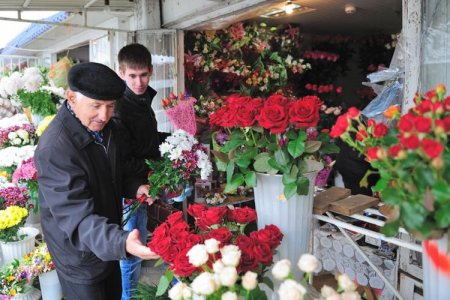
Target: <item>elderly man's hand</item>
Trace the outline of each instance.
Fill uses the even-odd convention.
[[[126,241],[126,250],[128,253],[138,257],[145,260],[155,259],[159,259],[159,255],[158,255],[152,251],[147,247],[141,243],[139,231],[135,228],[128,236],[128,237]]]
[[[142,204],[144,201],[148,203],[148,205],[152,205],[154,201],[150,195],[149,194],[149,186],[147,185],[140,185],[138,189],[136,195],[136,199],[138,199]]]

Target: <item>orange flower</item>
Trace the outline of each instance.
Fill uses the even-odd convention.
[[[389,119],[393,119],[395,117],[400,115],[400,110],[399,106],[395,105],[390,105],[387,110],[383,113],[383,117],[384,116]]]

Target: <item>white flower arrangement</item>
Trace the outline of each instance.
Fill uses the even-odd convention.
[[[8,147],[4,149],[0,149],[0,168],[4,168],[15,167],[19,166],[23,161],[28,159],[34,156],[35,148],[36,150],[36,145],[29,145],[21,147]]]
[[[0,119],[0,129],[15,126],[15,125],[20,126],[24,124],[28,124],[30,123],[28,119],[25,114],[16,114],[10,117]]]

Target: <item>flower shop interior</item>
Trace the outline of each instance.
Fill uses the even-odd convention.
[[[0,17],[4,21],[31,22],[29,28],[14,38],[0,52],[0,282],[0,299],[65,299],[41,228],[39,210],[39,179],[33,158],[38,141],[65,99],[68,70],[77,63],[98,62],[118,71],[117,52],[130,42],[143,44],[152,52],[153,70],[149,85],[158,92],[152,104],[159,131],[172,134],[160,147],[161,161],[147,161],[153,205],[135,201],[136,206],[147,205],[148,247],[162,258],[143,262],[134,297],[143,299],[447,299],[450,287],[450,258],[447,232],[450,225],[450,140],[450,98],[445,98],[445,85],[450,85],[448,51],[450,5],[446,1],[394,0],[365,1],[327,0],[190,0],[79,0],[73,1],[7,0],[0,2],[0,11],[17,11],[17,17]],[[27,11],[56,11],[53,16],[40,20],[26,19]],[[162,169],[169,164],[174,169],[164,175]]]

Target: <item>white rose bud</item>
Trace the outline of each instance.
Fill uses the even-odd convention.
[[[212,274],[207,272],[203,272],[198,276],[194,279],[191,285],[192,289],[196,294],[201,295],[207,295],[205,296],[212,294],[216,289],[216,284]]]
[[[343,300],[361,300],[361,298],[360,294],[354,291],[346,291],[340,295],[340,299]]]
[[[255,273],[251,271],[247,271],[243,277],[242,278],[242,284],[245,289],[250,291],[251,290],[255,289],[258,283],[257,278],[257,273]]]
[[[185,288],[186,284],[181,282],[179,282],[176,284],[169,290],[168,295],[171,300],[182,300],[183,298],[183,289]]]
[[[302,300],[304,295],[306,292],[306,290],[302,285],[291,279],[288,279],[281,283],[278,292],[280,299],[287,300]]]
[[[290,274],[291,270],[291,262],[287,259],[283,259],[275,263],[274,267],[272,269],[272,273],[275,278],[279,280],[283,280],[284,279]]]
[[[215,273],[220,273],[225,267],[225,266],[221,260],[216,260],[218,261],[214,262],[212,266]]]
[[[299,260],[298,262],[298,266],[301,271],[308,273],[312,273],[318,266],[318,261],[315,256],[314,256],[310,254],[303,254]]]
[[[196,245],[195,245],[188,251],[187,256],[189,257],[189,261],[193,266],[198,267],[202,266],[204,264],[208,261],[209,257],[208,253],[204,244],[198,244]]]
[[[337,292],[332,288],[330,286],[324,285],[321,289],[321,295],[325,298],[331,297],[332,296],[337,295]]]
[[[345,274],[340,274],[337,279],[338,283],[338,286],[344,290],[345,291],[355,291],[357,287],[351,279]]]
[[[22,129],[17,131],[17,134],[21,139],[25,139],[24,140],[29,138],[29,135],[27,131]]]
[[[222,295],[221,300],[238,300],[238,298],[236,294],[237,293],[231,292],[233,291],[229,291],[223,294]]]
[[[227,245],[220,249],[220,251],[222,255],[222,262],[223,262],[225,266],[231,266],[236,267],[239,263],[241,255],[241,251],[240,251],[239,247],[238,247],[234,245]]]
[[[218,252],[219,250],[219,246],[220,242],[215,239],[208,239],[207,241],[206,239],[204,243],[206,247],[206,251],[210,254],[213,254]]]
[[[226,267],[219,273],[219,277],[221,285],[228,287],[230,287],[234,285],[238,278],[238,274],[236,268],[234,267]]]

